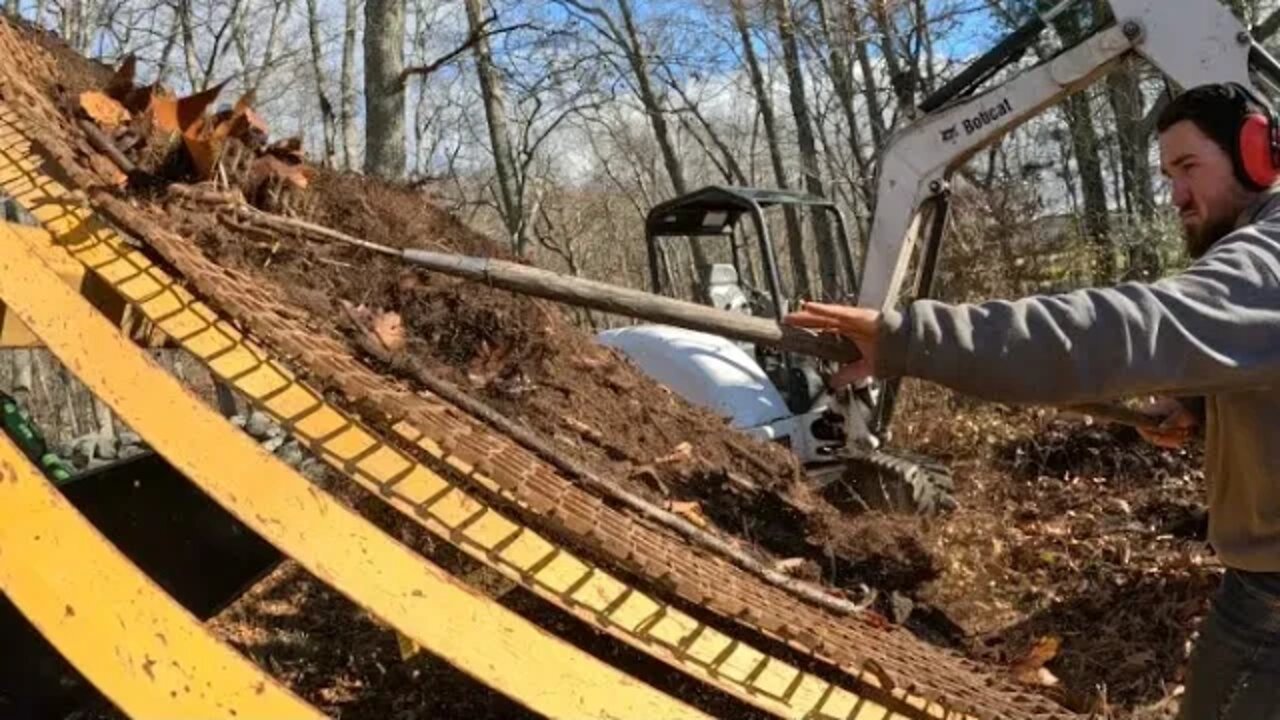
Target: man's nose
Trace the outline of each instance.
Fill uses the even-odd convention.
[[[1172,187],[1171,200],[1175,206],[1181,209],[1191,202],[1192,195],[1186,183],[1178,180],[1173,180]]]

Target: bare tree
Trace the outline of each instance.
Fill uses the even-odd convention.
[[[688,193],[684,164],[676,149],[666,115],[667,111],[662,100],[655,90],[649,67],[649,52],[642,41],[630,0],[615,0],[620,20],[602,8],[580,0],[558,0],[586,23],[617,52],[621,53],[630,71],[637,96],[650,123],[672,186],[677,195]],[[694,263],[699,273],[710,264],[703,248],[699,243],[692,243]]]
[[[796,128],[804,184],[809,193],[821,197],[826,195],[822,177],[819,157],[806,96],[804,73],[789,0],[774,0],[778,30],[783,50],[784,64],[788,82],[789,97]],[[825,212],[810,212],[809,216],[813,229],[817,252],[818,265],[822,294],[827,298],[839,298],[839,261],[829,222]],[[796,268],[796,293],[803,296],[811,296],[808,277],[800,274]]]
[[[318,15],[317,0],[307,0],[308,24],[308,34],[311,54],[312,68],[316,89],[316,95],[321,114],[324,153],[323,162],[324,166],[332,166],[335,158],[336,126],[335,112],[326,90],[324,79],[325,73],[320,35],[320,20]]]
[[[355,52],[360,14],[359,10],[360,0],[344,0],[344,19],[339,93],[340,97],[339,119],[342,154],[342,166],[344,170],[350,170],[356,166],[355,152],[359,145],[359,138],[355,120],[357,91],[355,79]]]
[[[515,162],[511,149],[503,84],[494,65],[489,39],[484,32],[486,23],[483,0],[464,0],[470,32],[478,38],[472,49],[475,59],[493,158],[497,190],[496,194],[499,210],[516,253],[522,256],[524,249],[523,230],[524,222],[522,202],[517,199]]]
[[[733,21],[738,34],[766,137],[767,146],[776,186],[781,189],[789,189],[789,182],[772,99],[755,49],[750,26],[743,0],[730,0]],[[807,294],[808,262],[804,252],[803,237],[798,214],[793,206],[787,206],[784,211],[789,253],[796,281],[803,281],[803,285],[796,288],[798,293],[802,288]]]
[[[393,179],[401,178],[405,172],[406,152],[406,139],[404,127],[405,95],[402,73],[404,69],[405,7],[404,0],[366,0],[364,45],[366,130],[364,168],[367,174]]]

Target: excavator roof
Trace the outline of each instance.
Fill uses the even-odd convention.
[[[731,186],[708,186],[658,204],[651,209],[646,220],[646,231],[651,236],[712,235],[729,233],[741,215],[756,208],[764,209],[776,205],[799,205],[834,206],[829,200],[810,194],[789,190]]]

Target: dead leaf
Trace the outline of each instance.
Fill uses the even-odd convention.
[[[680,442],[670,454],[654,460],[654,464],[661,465],[689,461],[693,456],[693,450],[692,445],[688,442]]]
[[[401,316],[394,312],[385,312],[378,315],[372,323],[372,331],[387,350],[397,352],[405,347],[405,334]]]
[[[181,98],[175,98],[166,94],[153,94],[151,101],[151,114],[156,126],[167,132],[179,132],[185,134],[192,130],[196,123],[204,118],[205,111],[215,100],[228,81],[224,82],[201,92]]]
[[[774,570],[787,574],[793,574],[802,569],[807,561],[804,557],[794,557],[780,560],[774,563]]]
[[[122,104],[112,97],[104,93],[96,91],[85,91],[80,94],[80,106],[93,121],[105,129],[112,130],[128,122],[130,118],[130,113]]]
[[[215,170],[223,142],[210,137],[193,136],[183,133],[183,142],[196,169],[198,177],[202,180],[211,178]]]
[[[308,187],[313,170],[307,166],[291,164],[280,159],[273,155],[269,154],[256,158],[250,173],[250,185],[256,187],[272,178],[278,178],[300,189],[304,189]]]
[[[1056,657],[1061,647],[1061,637],[1051,635],[1040,638],[1023,657],[1013,664],[1012,669],[1013,674],[1019,682],[1036,685],[1045,685],[1046,676],[1053,679],[1052,685],[1058,681],[1046,670],[1042,673],[1045,665]]]
[[[234,113],[240,113],[250,109],[256,101],[256,90],[249,90],[240,96],[236,102],[233,109]]]
[[[121,63],[115,70],[105,89],[106,94],[119,101],[123,102],[134,89],[134,84],[137,64],[135,55],[131,53],[124,58]]]
[[[703,512],[699,503],[692,501],[670,501],[667,505],[667,509],[701,528],[706,528],[710,523]]]
[[[302,139],[299,137],[290,137],[272,144],[267,148],[266,152],[286,160],[293,160],[299,163],[304,162],[305,158],[302,147]]]

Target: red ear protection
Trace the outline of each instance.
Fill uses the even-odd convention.
[[[1277,157],[1280,152],[1280,145],[1277,140],[1280,129],[1273,120],[1262,114],[1250,113],[1246,117],[1239,133],[1239,155],[1244,172],[1248,179],[1260,189],[1270,187],[1280,176],[1280,164]]]

